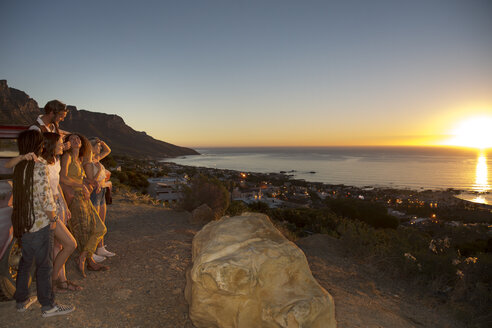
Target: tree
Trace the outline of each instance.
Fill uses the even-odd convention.
[[[218,219],[223,216],[229,205],[229,193],[220,180],[214,178],[210,178],[200,174],[195,176],[191,179],[190,186],[183,189],[184,196],[182,200],[182,207],[186,210],[191,211],[201,205],[206,203],[214,212],[215,219]]]
[[[117,164],[115,160],[112,156],[111,154],[101,160],[101,162],[107,169],[112,168],[118,167],[117,166]]]
[[[261,201],[257,201],[259,202],[254,202],[250,204],[249,205],[250,210],[254,212],[258,212],[266,214],[269,212],[269,205]]]
[[[383,205],[366,201],[351,199],[327,199],[326,202],[330,209],[335,213],[340,216],[352,219],[356,219],[364,222],[376,228],[389,228],[396,229],[400,223],[397,218],[387,214],[387,210]]]

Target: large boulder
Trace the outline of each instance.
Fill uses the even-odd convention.
[[[219,327],[224,328],[279,327],[298,328],[302,327],[329,328],[336,327],[334,302],[330,294],[318,284],[311,274],[305,255],[296,245],[286,239],[273,225],[266,215],[255,213],[243,213],[243,215],[230,218],[226,217],[208,224],[193,238],[192,253],[193,266],[187,271],[187,281],[185,296],[189,304],[189,314],[195,326],[201,328]]]

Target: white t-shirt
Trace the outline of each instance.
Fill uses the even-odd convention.
[[[56,132],[54,126],[54,124],[50,124],[46,125],[42,119],[42,116],[44,115],[39,115],[37,119],[37,123],[41,126],[45,126],[49,132]],[[29,127],[30,130],[36,130],[41,131],[40,127],[34,124]]]
[[[56,197],[60,195],[58,185],[59,185],[60,177],[61,166],[60,162],[57,158],[54,164],[49,164],[47,165],[48,171],[48,177],[53,196]]]

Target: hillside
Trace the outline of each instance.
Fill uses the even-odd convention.
[[[184,298],[186,268],[191,264],[191,243],[194,235],[201,229],[202,225],[190,224],[190,213],[178,212],[161,207],[133,203],[119,195],[115,195],[114,204],[108,207],[106,244],[110,250],[116,252],[117,256],[104,262],[111,267],[107,272],[88,272],[87,279],[81,279],[75,270],[73,258],[68,261],[67,276],[84,286],[84,290],[78,293],[56,294],[57,301],[63,304],[74,304],[77,308],[75,312],[66,317],[41,318],[39,302],[26,313],[20,314],[15,311],[13,302],[0,302],[0,316],[5,327],[33,326],[53,327],[194,327],[188,315],[188,306]],[[314,276],[318,281],[334,298],[338,328],[371,328],[382,327],[387,328],[440,327],[459,328],[464,327],[455,321],[442,304],[413,290],[411,286],[389,279],[370,269],[344,256],[344,250],[337,240],[325,235],[313,235],[296,242],[305,253]]]
[[[85,110],[79,110],[74,106],[68,106],[69,112],[64,122],[59,126],[66,131],[78,132],[88,137],[98,137],[108,143],[115,155],[126,155],[144,158],[159,158],[198,154],[195,150],[188,148],[178,146],[162,141],[156,139],[143,132],[136,131],[125,123],[123,119],[118,115],[93,112]],[[0,80],[0,125],[30,125],[43,111],[35,100],[29,97],[25,92],[12,88],[8,87],[6,80]]]
[[[115,154],[154,158],[171,157],[186,155],[197,155],[198,153],[191,149],[177,146],[155,139],[144,132],[136,131],[126,124],[120,116],[87,111],[88,110],[78,110],[73,106],[68,106],[69,110],[67,116],[60,126],[63,130],[78,132],[86,136],[98,137],[108,143]]]

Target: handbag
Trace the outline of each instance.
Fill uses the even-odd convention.
[[[105,201],[107,205],[111,205],[112,203],[112,195],[111,188],[107,187],[104,189],[106,189],[105,196]]]

